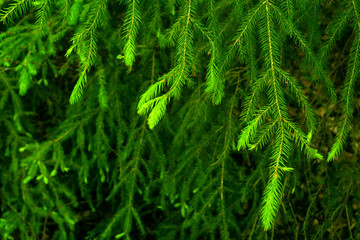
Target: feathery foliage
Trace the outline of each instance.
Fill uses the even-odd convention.
[[[360,1],[260,0],[250,1],[216,0],[151,0],[147,1],[135,0],[2,0],[0,4],[0,120],[1,206],[0,231],[2,239],[224,239],[359,239],[359,166],[358,162],[360,141],[358,87],[360,61]]]
[[[329,38],[324,46],[323,55],[332,47],[336,38],[342,31],[347,21],[351,21],[352,22],[354,38],[352,41],[349,57],[349,62],[345,82],[341,94],[341,104],[343,112],[342,120],[339,124],[338,131],[331,149],[326,160],[331,161],[340,154],[343,149],[343,146],[350,131],[351,123],[353,112],[353,107],[355,83],[359,76],[358,73],[360,69],[359,59],[360,61],[360,4],[356,1],[346,1],[345,5],[347,10],[336,20],[337,21],[326,30],[329,32]]]
[[[141,18],[141,15],[138,9],[139,8],[138,3],[138,1],[134,0],[129,0],[127,4],[128,4],[128,7],[126,15],[124,22],[124,29],[126,42],[124,48],[124,61],[127,66],[132,67],[133,64],[135,60],[136,51],[136,47],[135,42],[138,31]]]

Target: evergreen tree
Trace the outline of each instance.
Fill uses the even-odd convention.
[[[335,1],[285,0],[184,0],[58,0],[0,0],[0,120],[1,204],[0,231],[2,239],[269,239],[360,239],[358,204],[360,198],[358,153],[360,137],[356,80],[360,66],[360,3],[356,0]]]

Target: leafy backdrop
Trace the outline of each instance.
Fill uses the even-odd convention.
[[[360,62],[360,3],[356,0],[333,1],[291,0],[246,0],[242,1],[220,0],[58,0],[2,0],[0,35],[0,119],[1,207],[0,232],[3,239],[359,239],[359,143],[360,139],[358,85]]]

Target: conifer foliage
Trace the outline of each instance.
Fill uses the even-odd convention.
[[[358,153],[360,138],[357,83],[360,66],[360,3],[356,0],[337,1],[249,0],[240,1],[226,0],[58,0],[0,0],[0,119],[1,205],[0,230],[2,239],[300,239],[360,239],[358,203],[360,198]]]

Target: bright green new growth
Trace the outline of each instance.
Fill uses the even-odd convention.
[[[78,55],[80,59],[80,65],[81,67],[80,76],[72,92],[70,99],[70,104],[74,104],[82,98],[84,85],[87,83],[87,73],[95,62],[96,57],[97,53],[97,29],[102,25],[106,23],[105,14],[106,10],[107,0],[100,0],[98,1],[93,1],[84,6],[85,10],[87,13],[87,20],[83,23],[80,26],[72,39],[72,44],[66,53],[66,56],[69,57],[72,52],[76,49]]]
[[[149,88],[141,97],[138,106],[138,113],[142,115],[149,112],[148,121],[149,128],[152,129],[157,125],[164,115],[166,111],[166,107],[172,98],[179,99],[181,94],[182,87],[185,85],[194,85],[190,77],[190,71],[195,61],[193,54],[193,29],[196,24],[194,13],[196,10],[196,0],[189,0],[188,2],[184,2],[181,9],[181,15],[174,24],[173,26],[164,37],[167,43],[172,43],[176,38],[176,54],[174,66],[170,71],[159,79],[159,81],[164,83],[157,83],[158,86]],[[169,91],[159,97],[159,95],[165,84],[169,87]]]
[[[138,32],[139,26],[141,19],[141,15],[138,9],[138,0],[128,0],[127,3],[128,7],[124,23],[125,42],[124,51],[124,61],[127,66],[131,68],[135,60],[136,50],[135,39],[136,41],[136,36]]]
[[[291,21],[284,17],[285,13],[277,6],[275,2],[266,0],[261,2],[251,10],[247,18],[249,22],[244,26],[250,26],[254,24],[249,21],[259,21],[260,39],[265,62],[264,63],[265,68],[263,73],[254,83],[251,93],[247,98],[242,113],[242,118],[243,122],[246,126],[240,136],[238,143],[238,149],[256,149],[264,147],[275,136],[275,141],[273,145],[273,151],[270,160],[270,166],[269,181],[265,189],[261,213],[261,217],[265,230],[270,229],[275,219],[276,215],[281,199],[281,189],[282,187],[281,178],[285,172],[289,169],[286,165],[287,160],[291,154],[291,147],[290,140],[292,135],[294,140],[305,153],[309,159],[318,158],[323,158],[309,144],[306,140],[306,134],[289,118],[284,93],[284,86],[288,85],[291,91],[296,97],[299,104],[303,109],[307,118],[307,126],[310,131],[315,131],[316,121],[314,113],[311,106],[296,81],[287,73],[280,68],[280,53],[278,43],[278,37],[274,27],[275,16],[279,19],[283,30],[298,43],[309,56],[320,73],[324,72],[315,56],[304,39]],[[256,105],[259,94],[263,89],[267,89],[268,105],[260,110],[255,115],[256,109]],[[329,85],[329,89],[333,97],[334,88],[328,77],[324,74],[326,81],[324,83]],[[238,30],[239,35],[235,41],[240,41],[242,35],[245,30]],[[272,119],[264,123],[266,118]]]

